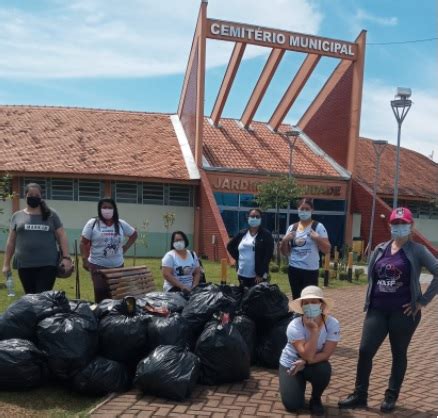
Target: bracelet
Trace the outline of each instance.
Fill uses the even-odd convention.
[[[65,259],[71,261],[72,261],[71,257],[69,256],[63,256],[62,259],[64,260]]]

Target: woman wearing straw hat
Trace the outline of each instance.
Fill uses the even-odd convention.
[[[310,382],[312,386],[312,392],[309,404],[311,412],[316,415],[324,415],[324,408],[321,401],[322,394],[328,385],[331,377],[331,366],[328,360],[333,353],[340,338],[340,329],[339,322],[329,314],[334,305],[334,300],[324,297],[322,290],[316,286],[306,286],[301,293],[301,297],[294,300],[290,303],[290,309],[303,315],[292,320],[287,329],[287,343],[281,354],[279,369],[280,392],[283,404],[288,411],[294,411],[303,408],[306,382]]]

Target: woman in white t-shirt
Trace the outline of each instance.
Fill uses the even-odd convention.
[[[115,201],[111,198],[103,198],[98,203],[98,216],[89,220],[84,227],[81,235],[80,248],[84,269],[90,271],[94,288],[95,302],[98,303],[104,299],[111,298],[110,291],[107,283],[98,270],[112,268],[123,267],[124,263],[124,255],[137,238],[137,233],[134,228],[125,221],[119,218],[118,210]]]
[[[331,247],[326,229],[322,223],[312,220],[312,213],[314,209],[313,200],[308,198],[303,198],[297,205],[299,222],[289,226],[281,243],[281,253],[289,258],[289,263],[288,274],[293,300],[299,297],[304,287],[311,285],[317,286],[319,274],[319,251],[327,255],[330,251]]]
[[[181,231],[174,231],[171,237],[171,250],[165,254],[162,260],[162,274],[164,278],[163,289],[166,292],[178,291],[189,292],[199,284],[200,276],[201,273],[199,260],[195,252],[188,250],[189,241],[185,233]]]
[[[328,360],[333,353],[340,338],[340,329],[339,322],[333,317],[328,314],[334,303],[332,299],[324,297],[322,290],[316,286],[308,286],[302,290],[301,297],[291,301],[290,307],[293,311],[302,314],[291,321],[287,329],[287,343],[280,356],[279,377],[281,399],[287,411],[295,411],[304,407],[306,381],[310,382],[312,386],[311,398],[309,404],[311,414],[318,415],[324,415],[324,408],[321,401],[321,396],[328,385],[331,377],[331,366]]]

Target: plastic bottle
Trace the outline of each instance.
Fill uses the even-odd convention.
[[[14,285],[12,273],[9,271],[6,276],[7,295],[10,297],[11,297],[15,296]]]

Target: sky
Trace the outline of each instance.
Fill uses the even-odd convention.
[[[46,0],[30,1],[0,0],[0,104],[65,106],[176,113],[183,79],[194,31],[200,0],[124,0]],[[402,146],[432,157],[438,163],[438,92],[437,1],[431,0],[208,0],[207,17],[247,23],[350,41],[354,41],[362,29],[367,30],[367,41],[360,135],[397,144],[397,125],[389,103],[398,86],[411,88],[413,104],[403,124],[401,139]],[[223,113],[225,117],[240,118],[269,52],[265,47],[246,48],[245,55]],[[303,59],[305,54],[287,51],[254,118],[263,122],[268,120]],[[208,40],[205,109],[205,114],[210,115],[231,52],[232,43]],[[323,57],[284,121],[293,124],[297,122],[337,64],[338,59]]]

